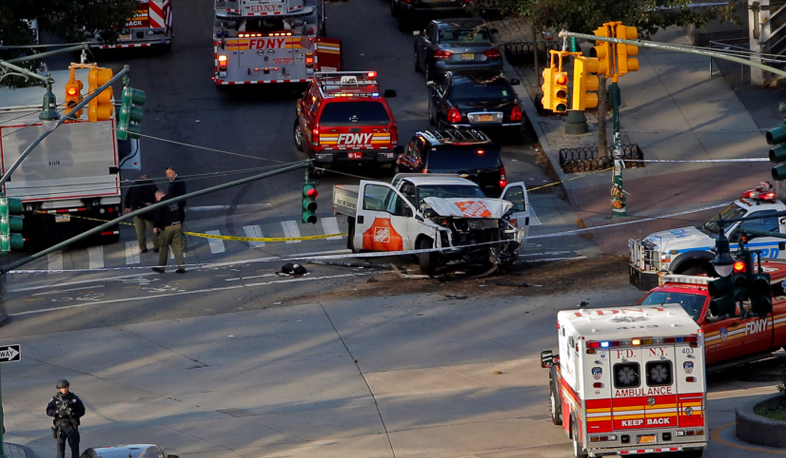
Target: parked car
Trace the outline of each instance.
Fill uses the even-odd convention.
[[[460,71],[486,69],[497,70],[502,70],[502,59],[500,51],[492,39],[497,30],[488,28],[483,19],[469,19],[437,20],[431,21],[424,30],[412,32],[416,36],[414,47],[414,66],[416,72],[425,71],[427,81],[440,79],[446,71]]]
[[[498,197],[508,183],[505,170],[497,147],[487,135],[480,131],[469,129],[462,130],[447,129],[417,131],[406,147],[401,146],[394,169],[395,173],[447,173],[456,174],[477,184],[487,197]]]
[[[411,29],[416,21],[426,19],[432,19],[438,17],[444,17],[459,16],[471,14],[468,9],[472,0],[391,0],[391,15],[398,18],[399,22],[399,30],[406,31]]]
[[[150,444],[136,444],[129,445],[94,448],[88,448],[81,453],[80,458],[179,458],[177,455],[165,454],[163,450],[156,445]]]
[[[518,79],[507,80],[503,72],[491,70],[478,70],[459,73],[448,72],[440,82],[429,82],[428,116],[430,123],[441,129],[450,128],[469,128],[482,130],[488,132],[504,132],[516,139],[520,139],[525,119],[518,97],[512,86],[520,84]]]

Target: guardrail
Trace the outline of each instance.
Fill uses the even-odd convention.
[[[520,42],[510,42],[504,44],[505,57],[511,65],[519,65],[533,62],[534,45],[532,41],[522,41]],[[547,59],[548,50],[557,50],[561,49],[561,40],[547,40],[541,39],[537,41],[538,47],[538,56],[539,62],[545,63]]]

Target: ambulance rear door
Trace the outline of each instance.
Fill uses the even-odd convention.
[[[674,374],[675,348],[673,344],[658,344],[656,339],[632,339],[629,346],[610,350],[610,356],[613,380],[612,401],[612,418],[614,430],[622,434],[630,430],[629,444],[634,445],[645,445],[657,443],[657,436],[652,428],[673,428],[677,426],[677,411],[676,382]],[[638,434],[636,430],[645,430]]]
[[[704,353],[702,346],[695,346],[685,343],[676,345],[676,359],[675,376],[677,380],[678,404],[678,422],[680,428],[702,428],[706,430],[705,414],[706,400],[706,387]],[[706,436],[700,439],[707,440]]]

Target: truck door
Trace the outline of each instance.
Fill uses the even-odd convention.
[[[332,71],[342,71],[343,67],[343,61],[341,45],[341,40],[318,37],[315,51],[316,53],[316,67],[317,71],[329,72]]]
[[[611,350],[610,355],[613,379],[612,408],[612,420],[615,431],[660,428],[673,428],[677,426],[676,390],[674,372],[675,351],[673,345],[634,347]],[[631,431],[631,444],[655,444],[656,440],[655,434],[642,434],[638,435]]]
[[[772,325],[769,319],[764,319],[744,313],[740,316],[717,319],[711,315],[708,307],[708,316],[706,320],[706,325],[702,326],[705,330],[706,362],[709,365],[768,350],[772,340]]]
[[[526,188],[523,182],[508,183],[501,194],[501,199],[509,201],[513,204],[513,213],[510,218],[510,222],[519,228],[519,237],[525,237],[529,235],[530,209]]]
[[[415,218],[415,209],[408,200],[389,184],[362,180],[359,185],[354,237],[353,243],[355,247],[360,247],[365,250],[380,251],[393,251],[410,250],[414,248],[414,243],[422,223]]]

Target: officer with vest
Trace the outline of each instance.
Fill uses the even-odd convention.
[[[57,440],[57,458],[64,458],[65,452],[65,444],[67,442],[71,451],[71,458],[79,458],[79,448],[80,438],[78,427],[80,424],[80,419],[85,413],[85,407],[79,397],[69,391],[70,384],[67,380],[62,379],[57,382],[56,386],[59,391],[50,401],[46,409],[47,415],[54,418],[52,430],[54,438]]]
[[[154,232],[159,236],[159,266],[151,269],[158,273],[164,274],[170,245],[178,267],[176,273],[181,274],[185,273],[184,248],[185,250],[184,236],[182,228],[182,212],[177,202],[171,202],[166,205],[158,208],[154,216]],[[162,191],[157,191],[155,197],[157,202],[166,201],[168,196]]]

